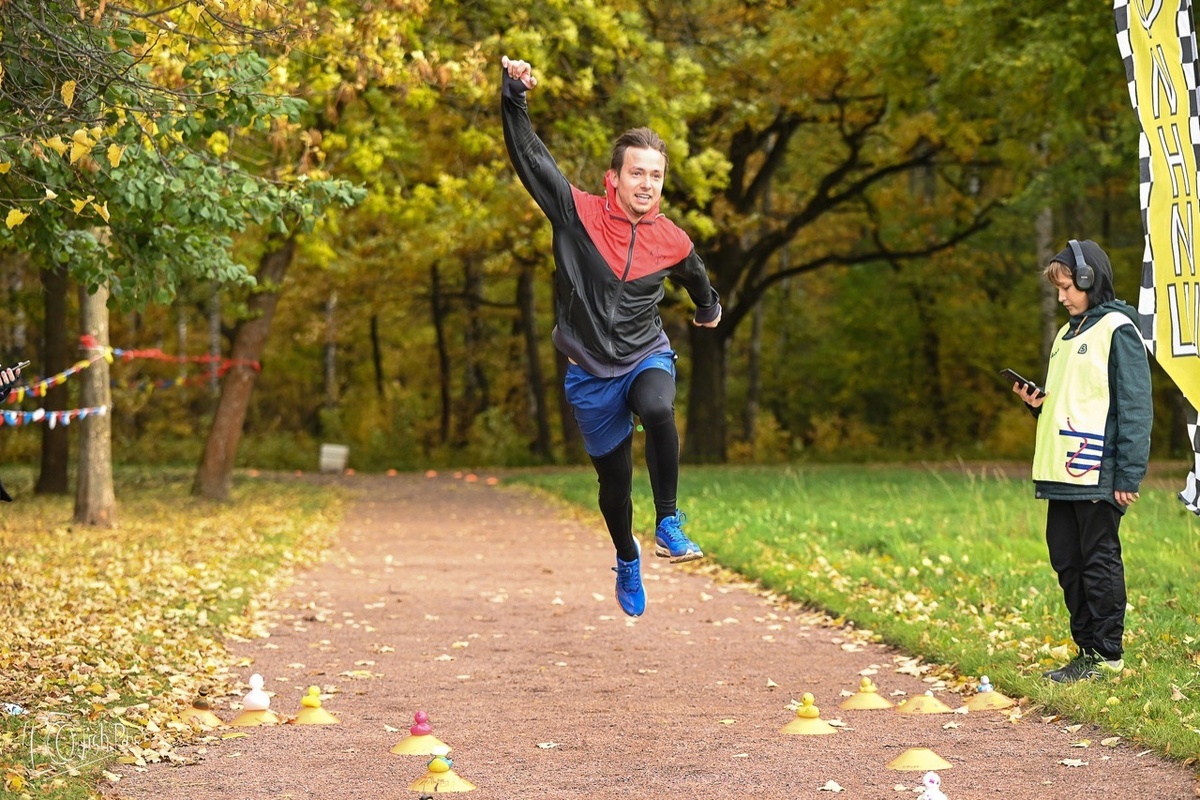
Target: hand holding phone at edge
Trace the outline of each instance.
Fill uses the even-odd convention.
[[[0,392],[7,393],[20,375],[23,368],[29,365],[30,361],[23,361],[13,366],[0,369]]]

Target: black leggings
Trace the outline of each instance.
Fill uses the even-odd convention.
[[[679,469],[679,441],[673,406],[676,390],[674,378],[668,371],[651,367],[641,373],[632,383],[626,402],[631,411],[639,417],[646,434],[645,456],[654,500],[657,522],[676,513],[676,500]],[[599,489],[598,499],[600,508],[619,558],[625,561],[634,561],[638,553],[632,530],[632,434],[610,453],[591,459],[598,475]]]

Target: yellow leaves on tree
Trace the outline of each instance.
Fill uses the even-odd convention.
[[[77,83],[73,80],[69,80],[62,85],[60,93],[63,102],[69,110],[72,107]]]
[[[29,217],[29,213],[28,213],[15,208],[9,211],[6,217],[6,222],[7,228],[11,230],[24,222]]]
[[[230,141],[228,135],[222,131],[216,131],[208,138],[207,143],[211,152],[218,157],[225,155],[229,151]]]
[[[65,154],[67,150],[67,146],[58,135],[50,138],[40,140],[40,144],[61,156]]]
[[[75,131],[72,137],[70,163],[75,164],[85,156],[90,154],[92,147],[96,144],[96,140],[92,137],[88,131],[81,128]]]
[[[103,135],[103,128],[96,126],[88,129],[80,128],[74,131],[69,144],[63,141],[62,136],[54,136],[39,140],[41,146],[54,152],[60,156],[67,155],[69,149],[69,160],[72,165],[79,163],[83,159],[89,156]],[[125,148],[112,143],[107,150],[107,158],[113,167],[117,166]]]

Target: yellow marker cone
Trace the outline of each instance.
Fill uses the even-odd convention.
[[[339,720],[323,708],[320,699],[320,689],[316,686],[310,686],[301,701],[302,707],[295,718],[290,721],[294,724],[340,724]]]
[[[432,735],[427,713],[423,711],[417,711],[414,715],[414,724],[410,728],[410,734],[391,748],[390,753],[401,755],[432,755],[436,752],[435,748],[445,748],[446,753],[450,752],[451,748],[436,737]]]
[[[259,726],[280,724],[281,721],[278,716],[268,709],[254,710],[246,709],[228,724],[232,726]]]
[[[993,689],[987,676],[983,675],[981,679],[977,692],[966,700],[963,705],[970,711],[1000,710],[1016,705],[1016,701]]]
[[[856,710],[872,710],[892,708],[895,704],[878,694],[878,689],[868,676],[860,679],[860,686],[857,692],[844,700],[839,706],[841,709]]]
[[[429,761],[425,775],[410,784],[408,788],[413,791],[430,793],[455,792],[464,792],[473,790],[477,788],[474,784],[458,775],[451,767],[453,762],[447,757],[448,749],[443,745],[436,748],[433,758]]]
[[[929,748],[910,748],[887,764],[887,768],[899,771],[928,771],[953,768],[952,765]]]
[[[968,710],[973,712],[1004,709],[1016,705],[1016,701],[998,692],[993,691],[981,694],[976,694],[967,699],[964,703]]]
[[[953,709],[927,691],[924,695],[920,695],[909,698],[896,707],[898,713],[909,714],[928,714],[953,713]]]
[[[783,734],[814,735],[820,735],[837,733],[837,728],[819,718],[819,710],[814,704],[814,696],[810,693],[805,693],[802,698],[801,706],[796,709],[796,718],[780,729]]]
[[[225,723],[211,710],[211,706],[207,698],[207,692],[201,691],[191,707],[180,714],[179,719],[186,724],[210,728],[224,727]]]

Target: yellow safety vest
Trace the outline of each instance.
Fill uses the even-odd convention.
[[[1047,394],[1038,418],[1033,473],[1033,480],[1085,486],[1098,486],[1100,468],[1105,446],[1105,430],[1110,401],[1108,362],[1113,333],[1118,327],[1134,324],[1124,314],[1110,312],[1101,317],[1091,328],[1072,338],[1065,339],[1070,323],[1061,328],[1053,346],[1047,373],[1046,388]]]

